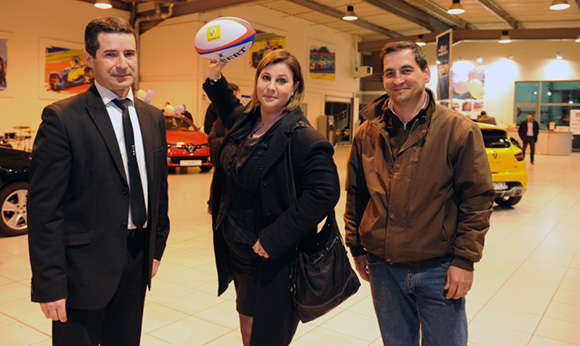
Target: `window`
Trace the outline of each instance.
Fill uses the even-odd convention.
[[[575,109],[580,109],[580,81],[539,81],[537,82],[516,82],[515,108],[514,121],[518,124],[525,120],[528,113],[532,113],[540,125],[540,129],[547,130],[550,122],[554,122],[556,126],[569,126],[570,110]]]

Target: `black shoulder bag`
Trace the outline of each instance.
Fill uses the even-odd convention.
[[[296,258],[291,273],[291,291],[295,307],[299,315],[300,320],[304,323],[311,321],[327,313],[358,291],[360,281],[351,266],[337,224],[334,210],[332,210],[327,217],[323,227],[316,235],[308,236],[296,246]],[[294,176],[291,160],[291,145],[289,143],[287,157],[289,172],[291,202],[295,202],[297,198]]]

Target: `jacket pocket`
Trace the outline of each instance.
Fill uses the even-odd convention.
[[[72,246],[85,245],[89,244],[92,240],[92,239],[94,232],[93,230],[88,230],[86,231],[80,231],[72,233],[69,233],[65,234],[65,246]]]

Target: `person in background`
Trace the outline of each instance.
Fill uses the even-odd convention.
[[[183,109],[182,115],[187,118],[192,122],[194,122],[192,116],[192,114],[188,111],[187,110],[186,106],[184,103],[183,105],[184,111]]]
[[[430,80],[430,70],[423,51],[413,42],[390,42],[382,49],[380,57],[385,93],[360,112],[366,120],[356,132],[348,160],[346,182],[347,195],[345,212],[346,242],[350,248],[358,271],[364,280],[370,281],[372,297],[384,345],[432,345],[467,346],[467,321],[464,298],[472,286],[474,265],[481,257],[495,195],[488,161],[481,132],[476,124],[460,113],[437,104],[432,91],[424,87]]]
[[[169,232],[165,120],[160,110],[134,97],[131,87],[138,72],[136,40],[132,26],[124,19],[113,17],[100,17],[89,22],[85,30],[85,59],[94,72],[95,82],[86,92],[44,107],[41,123],[33,146],[28,203],[28,217],[29,249],[32,272],[32,301],[38,302],[45,316],[53,320],[52,329],[53,346],[138,346],[140,342],[146,288],[157,272]]]
[[[477,122],[484,123],[493,124],[491,125],[496,125],[496,121],[495,117],[491,116],[488,115],[486,111],[481,111],[479,115],[477,115]]]
[[[215,107],[213,104],[210,104],[206,110],[204,121],[204,126],[203,131],[209,136],[212,130],[213,125],[215,121],[219,118],[219,116]],[[233,91],[235,96],[239,98],[240,90],[236,84],[232,83],[228,83],[229,87]],[[211,145],[210,148],[211,150]]]
[[[245,346],[287,346],[291,341],[299,321],[290,293],[290,264],[293,260],[295,247],[304,237],[316,233],[318,223],[324,219],[337,203],[340,192],[338,173],[333,158],[334,148],[320,133],[311,126],[299,107],[304,97],[304,81],[298,60],[286,50],[275,50],[262,59],[257,68],[251,101],[245,108],[235,96],[222,73],[225,63],[209,62],[209,76],[203,86],[228,131],[219,150],[212,183],[212,213],[215,256],[219,283],[218,294],[222,295],[233,278],[236,291],[236,308],[239,314],[242,339]],[[292,196],[292,184],[296,190],[296,201]]]
[[[518,130],[518,134],[521,139],[523,143],[523,149],[524,157],[528,144],[530,147],[530,160],[531,164],[534,164],[535,143],[536,143],[538,138],[539,132],[539,126],[538,122],[534,118],[533,113],[527,113],[527,119],[520,123]]]

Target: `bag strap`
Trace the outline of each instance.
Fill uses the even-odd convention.
[[[292,129],[288,142],[288,147],[286,153],[286,166],[287,172],[289,179],[289,184],[288,184],[290,200],[289,201],[289,205],[292,205],[297,199],[297,194],[294,175],[294,171],[292,163],[292,140],[294,136],[294,133],[297,128],[309,127],[309,125],[300,119],[299,121],[297,121]]]

